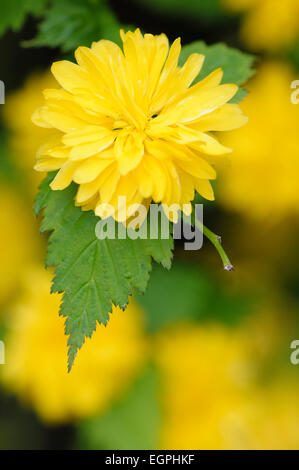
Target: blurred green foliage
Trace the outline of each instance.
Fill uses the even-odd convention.
[[[180,0],[135,0],[135,2],[144,6],[160,14],[164,14],[171,17],[184,18],[191,18],[194,20],[203,18],[207,21],[212,21],[224,19],[224,13],[221,7],[220,0],[190,0],[186,1]]]
[[[154,265],[147,291],[143,295],[139,294],[135,295],[136,300],[146,312],[146,327],[149,333],[154,333],[163,328],[178,322],[191,321],[198,322],[219,321],[230,325],[234,325],[241,321],[250,310],[252,300],[249,295],[234,294],[222,285],[206,268],[180,261],[175,261],[171,269],[166,276],[161,267]]]
[[[52,47],[60,47],[63,52],[69,52],[80,46],[89,46],[91,42],[101,39],[108,39],[120,43],[119,33],[120,25],[115,16],[110,9],[105,0],[74,0],[53,0],[50,7],[47,11],[44,20],[40,23],[37,36],[32,40],[25,43],[28,46],[34,46],[39,47],[43,46]]]
[[[35,16],[41,16],[44,12],[48,0],[14,0],[4,1],[2,0],[1,3],[0,26],[0,35],[2,35],[6,30],[10,28],[14,31],[19,30],[22,26],[28,14]]]
[[[3,128],[0,128],[0,156],[1,154],[0,163],[0,179],[4,180],[9,182],[9,184],[17,185],[19,191],[22,190],[26,195],[27,189],[27,183],[24,179],[22,172],[15,166],[11,158],[9,146],[8,141],[9,137]]]
[[[299,40],[289,48],[287,52],[287,57],[293,64],[294,68],[298,71],[299,71]]]
[[[155,368],[150,366],[138,380],[133,385],[126,395],[105,415],[101,417],[93,417],[83,422],[79,428],[78,435],[78,449],[102,449],[111,450],[116,449],[120,450],[131,449],[137,450],[157,448],[157,441],[161,418],[158,397],[158,378]]]

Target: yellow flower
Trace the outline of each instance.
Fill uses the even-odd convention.
[[[248,424],[248,442],[250,442],[250,449],[265,450],[299,450],[298,428],[299,414],[298,397],[299,389],[297,380],[286,374],[283,374],[264,387],[259,387],[253,394],[251,403],[248,404],[244,410],[244,416]]]
[[[32,213],[30,206],[27,208],[23,200],[19,197],[14,189],[1,179],[0,184],[1,189],[0,194],[0,203],[1,223],[2,227],[0,233],[1,256],[0,271],[0,306],[2,307],[17,292],[25,267],[34,257],[40,255],[40,248],[39,240],[36,236],[37,232],[36,222]],[[0,311],[0,318],[2,313]]]
[[[85,345],[79,353],[71,373],[67,373],[66,361],[67,347],[64,332],[64,319],[57,315],[62,296],[56,294],[49,294],[51,278],[41,266],[30,271],[24,292],[12,314],[10,331],[6,340],[6,364],[3,368],[3,381],[8,390],[16,394],[23,402],[32,406],[42,419],[50,423],[59,423],[86,416],[96,412],[104,412],[116,398],[120,396],[135,377],[143,363],[146,355],[146,346],[142,326],[142,317],[140,312],[132,303],[124,313],[118,307],[114,309],[107,327],[99,326],[91,339],[87,339]]]
[[[291,44],[298,38],[299,32],[299,4],[298,0],[221,0],[226,7],[235,11],[249,11],[245,16],[241,34],[245,42],[254,50],[265,49],[272,51],[285,47]]]
[[[225,137],[225,143],[234,147],[234,152],[230,157],[231,165],[227,170],[222,172],[219,190],[219,200],[228,207],[241,212],[247,216],[256,219],[278,220],[283,216],[298,214],[299,206],[298,180],[299,164],[299,143],[298,138],[299,106],[291,103],[291,82],[295,79],[295,75],[287,65],[273,62],[265,64],[260,68],[256,76],[249,85],[250,92],[241,105],[243,110],[249,117],[249,123],[246,128],[235,131]]]
[[[162,429],[160,447],[166,449],[299,449],[298,432],[299,407],[298,402],[299,382],[285,374],[280,375],[264,383],[259,380],[261,356],[254,353],[250,343],[254,330],[241,327],[236,330],[219,325],[199,326],[181,325],[159,335],[156,347],[156,360],[160,370],[162,382],[161,396],[164,407],[164,420]]]
[[[9,144],[14,161],[33,184],[32,192],[36,193],[37,186],[44,175],[36,173],[32,169],[38,148],[44,143],[45,139],[49,137],[49,130],[36,127],[31,121],[31,117],[36,108],[43,104],[42,90],[54,86],[56,82],[50,71],[35,72],[27,79],[23,87],[7,96],[5,106],[2,106],[4,122],[10,131],[9,136]]]
[[[178,66],[180,51],[180,39],[175,40],[170,49],[166,35],[154,36],[150,34],[142,35],[138,29],[134,32],[121,33],[124,53],[115,43],[103,40],[92,44],[91,48],[79,47],[75,54],[78,65],[67,61],[55,62],[52,67],[52,72],[62,88],[44,90],[46,104],[35,112],[32,120],[39,126],[56,129],[57,136],[40,148],[35,169],[39,171],[60,170],[51,185],[53,190],[62,190],[73,181],[79,185],[75,203],[86,209],[92,209],[101,217],[114,216],[116,220],[124,221],[131,216],[130,211],[118,210],[118,197],[124,195],[128,206],[143,204],[147,205],[148,201],[162,202],[165,206],[178,205],[190,214],[195,188],[204,198],[213,199],[213,191],[209,181],[217,176],[209,161],[212,155],[219,155],[231,151],[219,143],[209,132],[228,130],[238,127],[245,123],[246,119],[236,104],[226,104],[235,94],[238,87],[232,84],[220,85],[223,73],[219,68],[194,86],[190,86],[202,67],[204,56],[192,53],[182,68]],[[176,219],[177,211],[169,217]]]
[[[162,375],[162,381],[163,391],[162,396],[165,413],[164,425],[162,430],[161,443],[161,448],[188,449],[223,449],[231,446],[230,437],[222,434],[221,425],[234,410],[243,405],[242,390],[246,388],[252,373],[243,337],[234,334],[232,330],[218,325],[206,327],[185,325],[181,325],[160,335],[156,347],[156,359]]]

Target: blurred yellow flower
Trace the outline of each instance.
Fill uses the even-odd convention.
[[[10,131],[9,138],[9,143],[14,161],[23,171],[26,171],[26,176],[33,185],[32,192],[36,193],[36,187],[44,175],[36,173],[32,170],[36,157],[37,151],[49,136],[49,131],[37,127],[32,123],[31,116],[35,109],[43,104],[42,90],[51,87],[55,85],[55,80],[49,70],[42,72],[36,72],[29,76],[22,87],[8,95],[5,105],[2,109],[4,121]]]
[[[211,199],[215,198],[209,180],[216,178],[215,170],[210,164],[210,156],[231,152],[219,142],[209,131],[227,131],[243,125],[246,121],[238,105],[226,103],[234,96],[239,88],[233,84],[220,85],[224,73],[219,68],[190,88],[190,86],[200,71],[205,57],[199,54],[191,54],[182,68],[177,66],[181,48],[180,39],[176,39],[170,48],[167,37],[163,34],[156,36],[149,34],[141,35],[139,28],[135,32],[121,33],[124,53],[115,43],[103,40],[92,44],[91,48],[79,47],[74,54],[79,65],[67,61],[55,62],[52,67],[52,72],[62,88],[44,90],[46,105],[37,109],[32,119],[36,125],[57,130],[57,136],[40,148],[35,169],[39,171],[60,170],[51,184],[52,190],[62,190],[74,180],[79,186],[75,202],[86,209],[92,209],[101,217],[113,216],[116,220],[125,221],[137,210],[135,205],[145,204],[152,199],[165,205],[165,210],[170,218],[176,220],[178,208],[169,214],[167,207],[175,203],[189,215],[195,188],[204,198]],[[119,196],[125,196],[128,206],[127,211],[119,203]]]
[[[257,388],[252,394],[251,399],[243,410],[246,422],[248,448],[262,450],[299,450],[299,435],[298,431],[299,413],[299,408],[298,399],[299,391],[298,380],[291,378],[287,375],[281,375],[273,382],[265,386]]]
[[[299,106],[291,103],[291,83],[295,77],[290,67],[282,63],[271,62],[262,65],[253,79],[248,86],[250,92],[241,105],[242,109],[249,117],[249,124],[243,129],[237,130],[225,136],[224,143],[235,148],[230,157],[231,165],[224,170],[219,181],[219,202],[230,208],[241,212],[247,216],[275,221],[286,215],[298,214],[299,208],[298,176],[299,172],[299,141],[298,136]]]
[[[266,386],[259,384],[259,358],[254,357],[250,345],[250,332],[247,328],[233,329],[218,325],[201,326],[181,325],[174,329],[166,331],[158,337],[156,348],[156,359],[162,378],[162,390],[161,397],[164,408],[164,422],[161,438],[160,447],[166,449],[299,449],[299,437],[298,430],[299,408],[298,401],[299,383],[284,377]]]
[[[0,207],[2,228],[0,232],[1,257],[0,270],[0,306],[10,299],[17,290],[27,264],[31,262],[33,258],[40,255],[40,242],[37,233],[36,222],[30,207],[27,208],[22,199],[17,194],[14,188],[6,182],[1,181]]]
[[[219,326],[204,327],[180,325],[175,329],[166,332],[159,337],[156,347],[156,359],[161,370],[164,390],[162,396],[165,412],[165,420],[161,444],[161,448],[186,449],[217,449],[230,448],[238,443],[222,430],[231,415],[243,405],[241,390],[245,390],[249,380],[254,372],[249,364],[247,352],[241,337],[234,334],[232,330]]]
[[[254,50],[264,49],[272,51],[291,45],[299,36],[299,4],[298,0],[222,0],[225,7],[237,12],[246,11],[242,28],[241,35],[248,46]]]
[[[71,373],[67,373],[66,359],[67,353],[67,339],[64,334],[64,319],[58,316],[59,305],[62,297],[57,294],[50,294],[50,275],[41,267],[30,271],[24,292],[12,314],[10,328],[6,341],[6,364],[3,370],[2,379],[6,388],[17,395],[23,402],[32,406],[43,420],[50,423],[60,423],[87,416],[96,412],[104,412],[134,379],[145,359],[147,349],[142,327],[142,314],[132,303],[124,312],[115,307],[107,328],[99,325],[91,340],[87,338],[85,346],[79,353]]]

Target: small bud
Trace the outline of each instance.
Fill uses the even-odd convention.
[[[224,270],[229,271],[234,271],[235,269],[233,265],[229,264],[228,264],[224,266]]]

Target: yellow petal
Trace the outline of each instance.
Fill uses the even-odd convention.
[[[83,121],[77,118],[65,109],[56,107],[48,106],[44,106],[38,110],[38,116],[35,114],[33,117],[34,122],[43,122],[46,124],[42,127],[52,127],[57,129],[63,132],[68,132],[76,129],[86,125]]]
[[[204,62],[205,56],[200,54],[195,53],[190,55],[181,69],[179,75],[179,82],[182,89],[183,90],[189,87],[195,78],[196,78],[200,71]]]
[[[190,98],[196,96],[204,91],[214,88],[220,84],[223,76],[223,71],[219,68],[212,72],[206,77],[194,85],[188,88],[182,93],[182,90],[178,89],[179,93],[176,93],[179,83],[180,77],[175,84],[175,88],[172,90],[173,98],[168,100],[167,105],[164,109],[164,113],[168,110],[170,106],[175,106],[179,103],[189,99]]]
[[[37,157],[39,157],[43,155],[49,155],[53,150],[54,152],[56,151],[62,147],[61,144],[61,139],[60,135],[58,136],[55,135],[49,140],[47,142],[40,146],[37,152]]]
[[[173,43],[169,51],[169,53],[162,72],[160,81],[158,89],[163,83],[164,83],[175,70],[177,66],[179,57],[181,50],[181,42],[180,38],[177,38]],[[160,91],[161,93],[161,90],[157,90]]]
[[[100,199],[102,203],[109,203],[113,196],[120,178],[120,175],[116,167],[109,176],[101,185],[100,190]]]
[[[244,125],[249,120],[242,112],[241,108],[236,104],[226,104],[224,105],[208,115],[203,116],[195,123],[191,126],[195,129],[203,132],[212,131],[227,131],[235,129],[240,127]]]
[[[178,161],[177,163],[182,170],[193,176],[197,178],[206,179],[216,179],[216,173],[215,171],[204,158],[194,154],[192,160],[185,162]]]
[[[136,182],[133,177],[122,176],[119,180],[117,184],[112,198],[107,202],[114,206],[117,217],[117,220],[122,221],[126,220],[126,218],[134,212],[130,206],[136,203],[140,203],[143,197],[139,196],[135,197],[138,193]]]
[[[171,189],[169,189],[168,195],[164,199],[166,203],[170,205],[173,204],[179,204],[181,197],[181,185],[178,173],[174,164],[170,161],[165,161],[165,164],[170,177],[169,180],[171,184]]]
[[[37,171],[42,171],[40,172],[47,171],[45,172],[52,171],[59,169],[64,164],[66,160],[59,159],[53,158],[45,158],[40,160],[35,164],[34,169]]]
[[[72,177],[75,170],[77,166],[77,164],[72,162],[66,162],[61,168],[51,183],[50,186],[52,190],[62,190],[66,188],[72,181]]]
[[[190,143],[190,147],[200,152],[205,153],[211,155],[220,155],[230,153],[233,151],[229,148],[224,146],[218,142],[218,140],[210,135],[204,133],[198,132],[199,140],[199,142],[194,142]]]
[[[82,184],[79,187],[76,196],[76,201],[79,205],[80,204],[87,202],[97,194],[99,190],[99,179],[97,178],[93,181],[88,183]]]
[[[151,98],[156,89],[160,75],[161,71],[168,53],[169,45],[167,37],[163,34],[159,36],[154,36],[150,34],[145,34],[144,39],[144,43],[145,53],[147,57],[148,71],[148,75],[147,94],[149,98]]]
[[[208,75],[203,79],[193,86],[186,92],[191,95],[198,92],[198,91],[202,91],[210,89],[220,85],[221,82],[223,77],[223,71],[221,68],[217,68]]]
[[[76,206],[81,206],[81,210],[83,211],[87,211],[94,210],[98,199],[98,195],[96,193],[96,195],[92,197],[87,201],[81,204],[76,202],[75,203]]]
[[[214,200],[215,198],[213,189],[209,181],[204,179],[202,180],[200,180],[200,179],[196,181],[195,187],[198,193],[206,199],[209,200]]]
[[[36,126],[46,128],[52,128],[53,126],[46,121],[44,119],[43,108],[44,108],[43,106],[36,109],[31,118],[32,121]]]
[[[113,159],[103,159],[99,157],[93,157],[88,159],[81,163],[75,171],[73,177],[74,182],[78,184],[88,183],[92,181],[98,177],[100,173],[113,163]]]
[[[93,123],[100,125],[105,124],[111,125],[116,118],[119,113],[119,106],[110,98],[97,95],[89,91],[90,90],[82,92],[78,92],[73,98],[74,102],[81,106],[80,107],[96,117],[96,122]]]
[[[184,203],[183,207],[182,205],[182,209],[183,213],[187,216],[190,216],[192,212],[192,204],[190,203]]]
[[[99,153],[110,146],[114,142],[115,138],[114,134],[111,131],[110,134],[96,142],[87,143],[78,145],[72,148],[70,155],[70,159],[74,161],[84,159],[92,156]]]
[[[152,195],[154,182],[153,181],[151,174],[146,170],[146,168],[142,162],[136,169],[136,179],[138,183],[139,192],[144,198],[148,198]]]
[[[155,157],[148,155],[147,154],[143,160],[143,165],[150,175],[153,182],[153,190],[152,194],[155,202],[160,202],[163,198],[165,194],[167,186],[167,174],[164,168],[163,168]]]
[[[194,178],[189,174],[182,170],[182,169],[179,168],[177,169],[181,184],[181,199],[180,201],[181,205],[186,204],[187,204],[194,199]]]
[[[66,145],[71,146],[76,146],[81,144],[85,144],[91,142],[95,142],[99,141],[108,135],[112,136],[111,135],[111,131],[105,127],[95,126],[86,126],[86,127],[78,129],[72,132],[65,134],[61,141]]]
[[[46,152],[46,155],[48,155],[54,158],[61,159],[67,159],[69,158],[70,150],[69,148],[65,148],[64,146],[57,146],[57,147],[50,149]]]
[[[124,132],[119,134],[115,142],[114,150],[115,154],[118,164],[120,174],[124,175],[138,166],[144,154],[144,146],[143,141],[144,137],[141,133],[137,133],[124,131]]]
[[[178,222],[178,218],[179,218],[178,214],[180,210],[180,209],[179,205],[171,205],[164,203],[162,203],[162,207],[164,212],[166,216],[171,222],[176,223]]]
[[[81,124],[85,126],[94,125],[99,125],[99,117],[95,113],[91,112],[80,105],[76,100],[77,96],[74,96],[62,89],[58,90],[47,89],[44,93],[46,96],[46,104],[51,110],[64,115],[71,116],[78,119]],[[83,93],[86,95],[87,91]],[[81,96],[81,93],[78,95]]]
[[[237,85],[219,85],[219,86],[193,94],[176,104],[171,105],[166,111],[162,111],[156,119],[157,124],[169,125],[180,122],[182,123],[186,123],[194,121],[205,115],[210,113],[227,102],[234,96],[238,89]]]
[[[51,68],[52,73],[58,82],[62,87],[68,91],[72,92],[79,89],[90,89],[90,83],[87,72],[83,68],[78,65],[68,61],[62,61],[54,62]]]
[[[172,80],[177,76],[177,66],[181,48],[180,38],[177,38],[174,42],[171,47],[157,86],[156,91],[153,97],[150,109],[152,113],[157,112],[167,103],[171,91],[170,88],[172,84]]]

